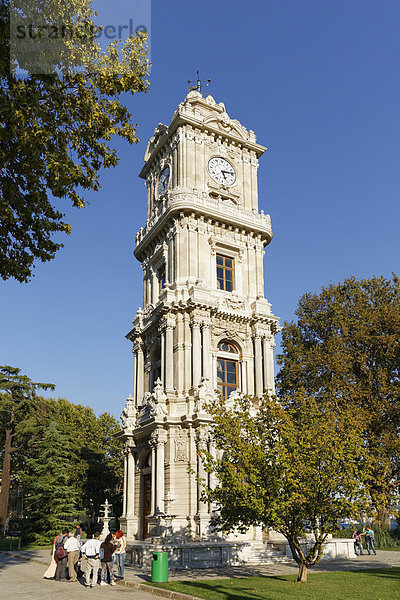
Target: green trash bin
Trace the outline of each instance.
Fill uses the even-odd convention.
[[[152,565],[151,582],[168,582],[168,552],[153,552]]]

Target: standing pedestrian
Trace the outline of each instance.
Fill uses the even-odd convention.
[[[124,579],[124,568],[127,542],[125,537],[121,529],[116,532],[116,546],[114,555],[117,565],[117,571],[118,569],[117,575],[119,579]]]
[[[49,566],[43,575],[43,578],[48,579],[54,579],[56,571],[57,566],[57,562],[55,558],[55,543],[58,536],[56,536],[53,541],[51,553],[51,561]]]
[[[57,536],[54,542],[55,548],[55,558],[57,565],[55,575],[55,580],[65,582],[66,580],[67,554],[64,545],[68,538],[68,529],[63,529],[61,535]]]
[[[110,585],[115,585],[113,570],[112,566],[113,560],[113,555],[115,548],[115,546],[112,540],[112,535],[110,532],[106,537],[104,542],[100,546],[101,557],[102,579],[100,583],[101,586],[106,585],[109,577],[110,580]]]
[[[372,549],[372,550],[376,556],[376,552],[375,543],[374,532],[371,527],[366,527],[364,534],[365,538],[366,549],[367,549],[369,555],[371,554],[370,550]]]
[[[95,532],[93,539],[87,540],[85,544],[82,546],[81,551],[83,555],[86,559],[85,580],[85,586],[93,588],[97,584],[98,573],[100,566],[100,562],[99,558],[100,554],[100,547],[101,543],[99,539],[100,535],[100,532]],[[93,569],[93,576],[91,581],[91,573]]]
[[[80,525],[78,523],[75,528],[75,532],[74,537],[75,537],[80,541],[81,541],[82,529]]]
[[[352,538],[354,542],[354,549],[356,556],[364,554],[363,553],[362,540],[361,533],[358,529],[357,531],[354,531]]]
[[[64,547],[67,551],[68,555],[67,559],[69,576],[69,581],[76,582],[77,580],[77,564],[79,559],[81,544],[78,538],[78,534],[73,532],[69,532],[69,537],[65,543],[64,542]]]

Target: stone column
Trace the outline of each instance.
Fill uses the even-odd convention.
[[[149,304],[152,302],[151,289],[152,289],[150,272],[150,268],[148,268],[146,272],[146,291],[147,289],[146,298],[146,303]]]
[[[154,306],[157,302],[158,298],[158,282],[156,273],[152,266],[151,268],[150,266],[151,280],[151,301]]]
[[[165,335],[165,388],[168,392],[173,390],[173,334],[173,327],[171,324],[167,324]]]
[[[264,385],[264,390],[265,392],[269,391],[268,379],[269,377],[269,364],[268,366],[269,358],[269,345],[268,341],[266,337],[264,337],[263,340],[263,363]]]
[[[263,392],[263,383],[262,360],[262,352],[261,339],[259,335],[256,335],[254,339],[254,347],[255,369],[255,393],[257,396],[261,396]]]
[[[217,487],[218,483],[218,479],[215,473],[213,471],[211,474],[210,472],[210,477],[209,481],[210,489],[214,490]],[[217,451],[215,446],[211,441],[209,451],[212,458],[216,459],[217,455]],[[214,502],[215,503],[211,503],[210,510],[210,512],[214,512],[216,509],[216,503]]]
[[[202,331],[203,335],[202,354],[203,377],[207,378],[209,381],[211,377],[210,366],[211,359],[210,354],[210,323],[204,321]]]
[[[207,484],[207,474],[205,470],[202,455],[203,452],[207,451],[207,442],[205,438],[200,432],[197,444],[197,460],[198,464],[197,467],[199,480],[203,480],[203,484],[198,483],[198,514],[203,515],[208,513],[208,503],[203,502],[201,499],[201,495],[204,482]]]
[[[212,359],[212,374],[211,381],[213,389],[217,388],[217,356],[213,354]]]
[[[132,440],[127,447],[127,486],[126,513],[127,517],[134,516],[134,505],[135,483],[135,458],[133,452],[134,444]]]
[[[188,391],[192,385],[192,348],[191,331],[189,321],[189,317],[186,313],[183,315],[184,327],[184,390]]]
[[[268,357],[268,388],[271,394],[275,394],[274,368],[274,364],[273,353],[275,345],[274,339],[272,334],[269,339],[269,345],[268,343],[269,348]]]
[[[127,467],[127,449],[124,449],[124,454],[123,452],[124,458],[124,474],[123,495],[123,516],[125,516],[127,511],[127,476],[128,472]]]
[[[192,321],[192,359],[193,381],[193,387],[197,386],[200,382],[201,374],[201,340],[200,323],[197,321]]]
[[[152,437],[155,443],[156,453],[156,471],[155,476],[156,480],[155,491],[155,513],[164,513],[165,484],[165,445],[167,441],[167,436],[166,431],[161,429],[153,432]]]
[[[156,441],[152,438],[150,442],[151,448],[151,514],[154,515],[155,511],[156,502],[155,498],[156,482]]]
[[[137,351],[138,349],[136,344],[132,350],[132,352],[134,356],[134,366],[133,373],[134,371],[133,382],[133,396],[135,400],[136,405],[137,403],[137,387],[138,367],[138,355]]]
[[[135,400],[137,405],[141,405],[143,400],[144,392],[144,358],[143,347],[141,343],[139,343],[137,353],[137,363],[136,392],[136,396]]]
[[[146,267],[143,263],[142,265],[143,277],[143,307],[145,307],[147,303],[147,278]]]
[[[161,381],[163,385],[164,389],[166,384],[165,381],[165,330],[162,330],[161,333]]]

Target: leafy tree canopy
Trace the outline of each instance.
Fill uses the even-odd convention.
[[[2,460],[0,502],[0,536],[3,534],[8,507],[10,484],[11,486],[12,458],[18,456],[34,433],[40,418],[44,413],[44,404],[36,395],[37,389],[54,389],[54,385],[43,383],[34,383],[30,378],[21,374],[19,369],[8,366],[0,366],[0,421],[1,433],[0,438],[2,443],[0,453]]]
[[[31,52],[10,53],[10,0],[4,0],[0,5],[0,109],[1,113],[0,150],[0,274],[3,279],[13,278],[24,283],[32,276],[35,260],[50,261],[62,245],[54,235],[60,232],[69,234],[72,228],[64,219],[62,205],[57,206],[56,199],[67,199],[77,208],[85,207],[85,191],[100,189],[99,175],[100,169],[115,166],[118,161],[116,151],[109,144],[114,135],[124,138],[131,144],[138,141],[132,117],[122,100],[124,93],[133,94],[147,90],[148,84],[147,36],[141,32],[131,36],[120,46],[116,40],[103,52],[93,36],[83,42],[76,36],[62,44],[57,52],[43,51],[39,57],[41,62],[39,72]],[[13,4],[20,23],[60,22],[76,25],[84,24],[88,31],[94,27],[91,0],[44,0],[40,3],[27,1]],[[16,75],[16,66],[28,72],[24,77]]]
[[[282,354],[277,358],[282,367],[277,376],[277,393],[288,400],[289,404],[295,400],[297,391],[302,388],[322,405],[328,402],[331,408],[343,411],[349,406],[358,411],[359,418],[357,426],[363,435],[364,442],[375,464],[370,483],[372,495],[381,523],[388,526],[390,504],[395,503],[400,481],[400,288],[398,276],[393,275],[392,279],[378,278],[359,280],[352,277],[339,284],[332,284],[318,293],[308,293],[301,298],[296,312],[297,322],[285,323],[282,333]]]
[[[48,541],[56,536],[76,514],[77,491],[68,478],[67,465],[78,460],[76,442],[60,428],[57,422],[46,419],[41,426],[39,439],[31,444],[22,479],[22,485],[27,492],[25,496],[25,509],[35,541]]]
[[[215,421],[212,431],[212,441],[218,452],[203,453],[206,471],[217,476],[217,486],[208,486],[203,482],[205,499],[215,503],[217,512],[213,522],[217,528],[226,531],[237,529],[243,531],[251,525],[260,525],[281,532],[288,541],[293,556],[299,565],[298,581],[306,581],[308,568],[315,565],[320,560],[324,542],[343,517],[353,515],[366,501],[366,490],[363,480],[367,471],[361,438],[356,427],[357,414],[349,410],[339,418],[334,410],[320,407],[314,399],[298,392],[295,403],[287,409],[274,398],[265,397],[257,408],[257,400],[246,397],[230,404],[221,399],[207,407]],[[303,542],[307,531],[311,531],[308,548]]]

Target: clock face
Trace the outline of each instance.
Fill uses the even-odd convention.
[[[225,159],[221,157],[214,157],[209,160],[208,166],[208,170],[212,178],[218,183],[222,185],[228,186],[232,186],[236,181],[236,174],[235,170],[229,162]]]
[[[162,195],[167,189],[170,177],[170,167],[166,166],[161,173],[159,179],[157,188],[157,192],[158,196]]]

